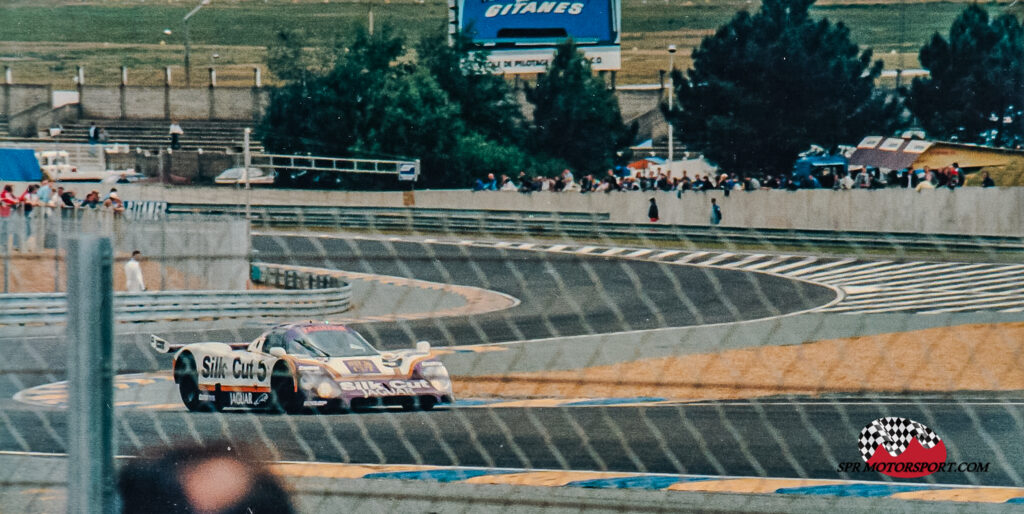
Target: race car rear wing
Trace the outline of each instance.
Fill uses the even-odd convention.
[[[151,346],[157,353],[169,353],[176,352],[189,344],[171,343],[166,340],[155,335],[151,335]],[[249,342],[240,342],[236,343],[223,343],[235,350],[245,349],[249,346]]]
[[[168,353],[175,352],[185,346],[185,344],[178,344],[170,343],[164,339],[155,335],[151,335],[151,347],[159,353]]]

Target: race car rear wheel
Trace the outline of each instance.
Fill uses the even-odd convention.
[[[419,399],[419,406],[422,410],[427,411],[432,410],[437,403],[437,399],[432,396],[420,396]]]
[[[277,411],[291,414],[300,412],[303,407],[303,396],[301,392],[296,390],[295,383],[288,369],[276,368],[273,373],[271,381],[271,408]]]
[[[189,411],[200,411],[208,409],[207,404],[199,399],[200,393],[198,386],[198,375],[194,360],[190,354],[184,354],[179,359],[178,364],[175,368],[174,372],[178,379],[179,389],[180,396],[184,404]]]

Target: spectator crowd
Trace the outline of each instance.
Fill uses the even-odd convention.
[[[956,162],[946,168],[936,169],[927,167],[915,170],[906,169],[884,173],[876,168],[859,167],[834,172],[826,170],[803,176],[788,174],[758,174],[747,176],[733,174],[696,174],[691,178],[686,170],[676,178],[662,172],[617,173],[609,168],[604,175],[587,174],[577,180],[571,170],[566,169],[554,177],[530,176],[522,171],[516,180],[506,175],[497,178],[491,173],[484,179],[478,179],[473,186],[473,191],[516,191],[525,193],[546,191],[587,193],[592,192],[633,191],[676,191],[678,196],[688,191],[723,190],[726,195],[733,191],[820,189],[848,190],[859,189],[904,188],[918,191],[945,187],[952,190],[964,186],[966,175]],[[986,171],[982,187],[994,187],[994,183]]]
[[[116,189],[112,189],[107,195],[101,197],[100,192],[94,189],[79,200],[75,191],[60,185],[55,186],[45,177],[39,184],[29,184],[20,194],[16,194],[14,188],[11,184],[4,185],[3,190],[0,194],[0,217],[8,217],[17,211],[27,217],[33,217],[38,211],[47,214],[58,211],[80,209],[89,209],[120,214],[124,212],[125,206]]]
[[[125,205],[115,188],[102,197],[98,190],[91,190],[80,200],[74,191],[61,185],[55,185],[45,178],[40,183],[27,185],[19,194],[11,184],[4,185],[0,194],[0,248],[4,248],[10,243],[13,249],[19,249],[25,244],[31,244],[36,221],[55,216],[61,219],[85,212],[108,213],[115,217],[119,217],[125,212]]]

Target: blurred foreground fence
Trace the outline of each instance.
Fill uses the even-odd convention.
[[[1019,236],[983,237],[909,234],[896,219],[880,233],[748,229],[613,223],[604,214],[392,207],[252,207],[254,227],[266,228],[249,237],[240,205],[171,204],[167,219],[149,223],[110,220],[110,230],[149,244],[145,258],[168,263],[222,259],[247,280],[287,290],[190,294],[179,292],[115,296],[114,311],[136,309],[141,322],[172,314],[185,321],[168,328],[132,323],[116,323],[113,347],[113,434],[119,455],[133,457],[187,445],[252,448],[292,485],[302,511],[653,511],[956,511],[966,499],[1003,504],[1024,499],[1024,266],[1018,259],[1024,243]],[[347,323],[382,352],[360,354],[352,368],[387,372],[386,355],[425,339],[450,373],[457,402],[428,412],[382,408],[368,412],[307,411],[294,416],[229,407],[222,412],[188,412],[171,373],[171,358],[148,347],[152,330],[172,343],[253,341],[266,331],[265,323],[226,323],[244,312],[297,320],[319,317],[315,305],[340,308],[348,291]],[[0,503],[50,511],[63,478],[42,485],[19,482],[32,464],[25,452],[67,453],[69,355],[75,343],[62,336],[19,337],[0,327]],[[911,419],[941,436],[947,462],[983,463],[984,471],[937,473],[907,480],[864,469],[862,431],[889,417]],[[60,297],[49,294],[9,296],[0,313],[57,320]],[[30,254],[65,248],[50,234]],[[26,298],[40,303],[25,309],[12,307]],[[495,309],[493,295],[512,300]],[[191,244],[191,231],[208,234]],[[254,304],[261,293],[274,304]]]

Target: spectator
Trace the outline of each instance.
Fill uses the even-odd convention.
[[[710,221],[711,225],[717,225],[721,223],[722,217],[722,212],[715,198],[711,198],[711,204]]]
[[[97,143],[99,138],[99,127],[96,126],[95,122],[91,122],[88,131],[88,143],[93,144]]]
[[[564,187],[568,187],[568,185],[574,182],[574,176],[572,172],[567,168],[563,170],[561,175],[561,179],[564,185]]]
[[[26,234],[25,232],[26,239],[32,237],[32,223],[34,210],[39,205],[39,201],[37,193],[39,186],[35,184],[30,184],[18,199],[18,201],[23,211],[25,219]]]
[[[520,172],[520,181],[519,192],[524,193],[528,193],[532,192],[532,180],[524,172]]]
[[[8,234],[11,234],[11,223],[10,219],[12,212],[18,205],[18,201],[13,192],[13,186],[6,184],[0,194],[0,239],[0,247],[5,247],[8,243]]]
[[[498,191],[498,185],[493,173],[489,173],[486,180],[477,179],[473,187],[473,191]]]
[[[504,191],[516,191],[517,187],[515,183],[506,175],[501,175],[501,184],[499,190]]]
[[[672,188],[672,183],[666,174],[663,173],[659,175],[656,184],[657,188],[662,191],[670,191]]]
[[[909,169],[905,169],[900,182],[900,186],[908,189],[915,188],[917,184],[917,178],[916,174],[913,170]]]
[[[592,191],[595,186],[593,175],[589,174],[581,178],[580,185],[580,193],[586,193]]]
[[[659,210],[655,198],[650,198],[650,204],[648,212],[648,216],[650,220],[650,222],[654,223],[659,221]]]
[[[870,174],[866,168],[867,167],[862,167],[855,177],[854,182],[854,187],[861,189],[866,189],[870,188],[872,184],[872,180]]]
[[[126,290],[129,292],[141,292],[146,290],[140,263],[142,255],[138,249],[132,252],[131,259],[125,263],[124,269],[126,278]]]
[[[955,172],[957,176],[958,181],[957,183],[957,187],[963,187],[965,182],[966,178],[964,171],[959,166],[958,162],[953,162],[952,167]]]
[[[613,170],[609,169],[606,173],[604,180],[607,186],[604,190],[605,192],[609,192],[613,190],[621,190],[621,185],[618,179],[614,174]]]
[[[62,192],[60,196],[64,208],[75,208],[78,206],[74,191],[69,190],[63,191],[63,188],[61,187]]]
[[[853,189],[854,185],[854,181],[848,172],[843,172],[841,178],[837,182],[838,188],[844,190],[848,190]]]
[[[89,208],[94,209],[100,206],[101,203],[98,191],[93,190],[89,193],[86,196],[81,202],[80,207],[85,208]]]
[[[994,182],[990,176],[989,172],[985,171],[983,175],[982,186],[984,188],[988,188],[996,186]]]
[[[125,209],[123,201],[119,197],[118,193],[112,190],[107,201],[110,202],[110,210],[116,215],[121,215]]]
[[[49,206],[53,197],[53,189],[50,183],[49,179],[44,177],[41,182],[40,186],[36,193],[40,204],[43,205]]]
[[[159,512],[181,514],[273,513],[290,514],[295,511],[288,494],[277,478],[255,459],[226,442],[214,447],[182,447],[169,450],[160,455],[129,460],[120,470],[118,484],[123,514],[146,514]]]
[[[48,205],[51,209],[55,209],[60,210],[64,205],[63,199],[65,192],[63,186],[58,186],[52,196],[50,201]]]
[[[924,178],[919,182],[915,188],[917,192],[928,189],[935,189],[935,185],[933,183],[933,178],[932,173],[930,169],[926,167],[925,170]]]
[[[180,142],[180,138],[184,133],[183,129],[177,122],[172,120],[169,128],[169,132],[171,140],[171,149],[177,150],[181,148]]]

